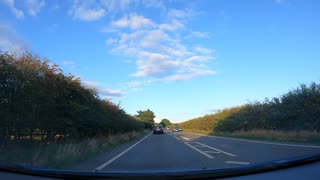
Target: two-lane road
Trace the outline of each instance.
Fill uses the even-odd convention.
[[[154,135],[150,133],[138,141],[132,143],[110,155],[107,155],[103,161],[96,162],[82,167],[87,167],[79,170],[117,171],[121,171],[125,172],[150,170],[155,171],[197,170],[212,168],[222,168],[240,166],[265,161],[276,160],[299,156],[320,153],[320,146],[285,144],[227,138],[201,135],[183,132],[173,132],[169,131],[159,135]]]

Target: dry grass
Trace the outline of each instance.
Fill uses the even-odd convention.
[[[209,135],[213,135],[231,137],[250,139],[263,140],[271,141],[288,142],[302,143],[309,144],[313,144],[320,145],[320,133],[315,131],[311,132],[312,131],[288,131],[272,130],[256,129],[248,131],[237,131],[232,133],[228,132],[215,132],[192,129],[190,130],[186,130],[184,131]]]
[[[107,151],[121,144],[125,143],[134,139],[140,137],[147,132],[131,132],[129,133],[114,135],[107,137],[94,138],[85,140],[78,142],[71,142],[63,144],[54,144],[44,145],[34,144],[18,145],[10,147],[10,149],[0,149],[1,156],[0,157],[0,162],[3,163],[24,165],[28,165],[41,167],[56,168],[61,168],[86,160],[95,156],[99,154]]]
[[[202,134],[207,135],[211,135],[212,133],[212,131],[203,130],[195,129],[183,129],[183,131],[189,132]]]

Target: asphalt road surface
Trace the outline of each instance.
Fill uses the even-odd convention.
[[[173,171],[196,170],[216,168],[223,168],[234,167],[274,160],[278,160],[300,156],[320,153],[320,146],[302,145],[266,142],[209,136],[183,132],[176,132],[168,131],[163,134],[159,134],[155,135],[151,133],[140,139],[117,148],[112,151],[102,155],[85,163],[79,165],[72,170],[109,171],[126,172],[135,171]]]

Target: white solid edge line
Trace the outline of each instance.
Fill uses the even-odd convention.
[[[123,155],[134,147],[148,137],[152,132],[151,132],[139,141],[131,146],[127,149],[111,159],[101,165],[93,170],[94,171],[99,171],[104,168],[108,165],[110,164],[117,159]]]
[[[231,164],[235,164],[246,165],[251,164],[249,162],[245,162],[233,161],[226,161],[225,163]]]
[[[280,143],[276,143],[260,141],[252,140],[248,140],[237,138],[223,137],[219,136],[205,135],[196,133],[186,132],[185,133],[193,134],[201,136],[214,137],[216,138],[227,139],[239,141],[249,142],[256,143],[268,144],[275,145],[287,146],[302,147],[319,148],[320,148],[320,146],[310,145],[304,145],[292,144]]]
[[[202,145],[206,147],[217,151],[225,154],[231,156],[236,156],[236,155],[223,151],[216,148],[214,148],[210,146],[197,142],[195,143]]]
[[[185,142],[183,143],[185,144],[191,148],[197,151],[202,154],[211,159],[215,158],[214,157],[200,150]]]

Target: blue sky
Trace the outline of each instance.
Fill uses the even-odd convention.
[[[254,0],[250,1],[200,0],[195,1],[173,0],[164,1],[152,0],[91,0],[87,1],[29,0],[22,1],[14,0],[0,0],[0,49],[17,53],[17,49],[26,49],[42,57],[46,57],[59,64],[65,73],[71,73],[80,77],[85,85],[97,89],[102,98],[108,98],[122,106],[129,114],[136,114],[137,110],[150,109],[155,112],[157,121],[164,118],[177,122],[212,113],[218,109],[239,105],[252,101],[279,96],[302,83],[320,82],[320,1],[300,0]]]

